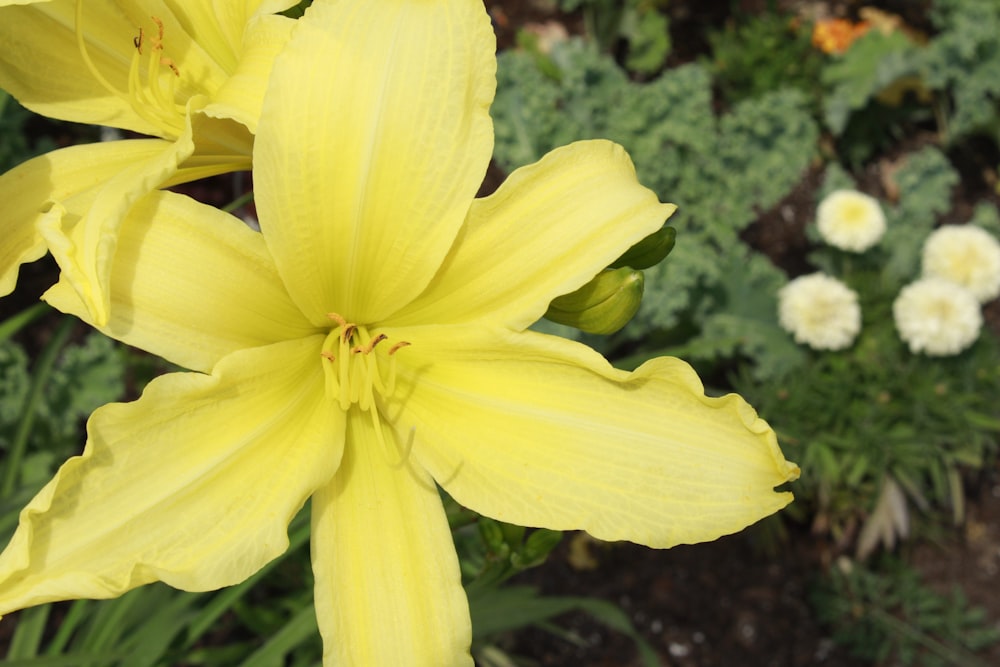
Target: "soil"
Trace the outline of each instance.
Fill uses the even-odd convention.
[[[568,535],[546,564],[515,579],[515,583],[531,584],[547,595],[595,596],[618,604],[628,615],[638,633],[654,648],[663,667],[853,667],[872,664],[856,657],[832,640],[831,631],[817,621],[807,595],[824,569],[830,566],[837,554],[833,546],[799,526],[786,526],[787,533],[776,541],[765,525],[703,544],[655,550],[625,543],[600,544],[581,534]],[[1000,563],[1000,468],[995,468],[976,483],[967,498],[969,515],[964,525],[936,540],[903,545],[904,557],[920,571],[924,582],[940,594],[949,594],[957,585],[972,605],[983,608],[994,627],[1000,629],[1000,599],[996,584]],[[634,642],[579,611],[556,620],[579,640],[571,642],[539,629],[529,629],[507,638],[502,647],[525,665],[556,667],[587,665],[598,667],[641,667]],[[1000,665],[1000,643],[977,655],[983,665]]]

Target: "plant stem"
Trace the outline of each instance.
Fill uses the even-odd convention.
[[[31,384],[17,429],[9,451],[0,491],[0,497],[7,497],[14,489],[26,450],[29,437],[41,398],[43,390],[48,381],[59,353],[68,339],[76,323],[76,318],[69,316],[65,316],[53,336],[39,357],[33,370]]]
[[[8,318],[0,323],[0,341],[4,341],[14,335],[22,328],[51,310],[50,306],[44,302],[40,302]]]

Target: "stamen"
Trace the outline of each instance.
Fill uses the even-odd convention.
[[[400,468],[405,464],[409,457],[412,450],[412,446],[414,430],[411,430],[405,450],[401,452],[398,460],[392,461],[394,457],[390,457],[390,446],[386,441],[378,410],[371,410],[373,428],[376,434],[376,438],[391,468]],[[394,436],[392,437],[393,442],[398,445]]]
[[[176,137],[183,133],[185,106],[174,103],[176,87],[175,81],[180,75],[177,65],[169,58],[162,55],[164,26],[162,21],[155,17],[150,17],[157,26],[158,37],[148,37],[141,26],[138,35],[131,39],[136,50],[127,74],[128,92],[121,91],[103,76],[90,56],[84,35],[83,12],[84,0],[77,0],[75,15],[75,31],[78,50],[86,67],[101,87],[130,106],[139,117],[160,130],[165,138]],[[147,38],[154,53],[150,53],[145,85],[140,74],[139,63]],[[169,67],[175,76],[165,90],[160,82],[159,66]]]
[[[341,362],[338,366],[339,399],[341,409],[346,411],[349,407],[351,403],[350,397],[349,376],[349,370],[350,358],[348,355],[347,343],[342,334],[338,345]]]
[[[404,347],[411,345],[411,343],[407,341],[400,341],[392,346],[387,353],[391,356],[395,354],[395,352]]]
[[[158,28],[158,33],[157,37],[153,42],[153,46],[154,50],[162,50],[163,48],[164,26],[162,20],[152,15],[151,19]]]
[[[371,353],[376,345],[387,338],[387,334],[380,333],[366,345],[360,345],[356,346],[352,349],[352,353],[356,354],[361,353],[367,355]]]
[[[400,349],[411,344],[407,340],[394,343],[384,357],[376,352],[377,347],[389,338],[385,332],[370,336],[366,327],[355,325],[339,314],[331,312],[326,315],[336,326],[329,334],[320,355],[333,365],[326,370],[328,396],[335,396],[341,409],[346,410],[355,404],[363,411],[377,411],[376,394],[384,397],[391,395],[395,388],[397,363],[395,353]]]
[[[158,37],[154,40],[153,45],[154,50],[162,52],[164,47],[163,48],[164,26],[162,20],[154,16],[151,16],[151,20],[157,25],[158,31]],[[159,58],[159,64],[169,67],[173,71],[175,75],[179,77],[180,75],[179,71],[172,59],[162,56]],[[151,67],[151,69],[155,69],[155,67]]]
[[[372,417],[372,423],[376,434],[376,438],[378,441],[384,454],[388,455],[388,446],[385,441],[384,434],[377,410],[371,410],[370,413]]]
[[[88,69],[98,82],[107,90],[114,95],[121,98],[127,97],[103,77],[91,59],[87,50],[83,32],[83,0],[77,0],[75,20],[76,36],[78,49]],[[141,31],[139,40],[141,45]]]

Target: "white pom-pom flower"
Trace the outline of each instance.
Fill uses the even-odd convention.
[[[947,225],[937,229],[929,235],[923,247],[922,262],[923,276],[941,278],[967,288],[982,304],[1000,295],[1000,243],[992,234],[975,225]]]
[[[893,304],[893,314],[897,330],[901,338],[915,354],[922,352],[931,356],[948,356],[957,354],[967,348],[978,338],[983,322],[979,303],[971,291],[955,283],[939,278],[923,278],[903,288]]]
[[[875,245],[884,235],[886,228],[885,216],[877,200],[860,192],[849,190],[837,190],[825,197],[820,203],[817,209],[817,225],[820,235],[826,243],[843,250],[860,253]]]
[[[828,350],[844,349],[852,344],[861,328],[861,313],[857,295],[842,282],[822,273],[814,273],[791,281],[778,292],[779,310],[779,324],[793,335],[796,342],[806,344],[815,349]]]

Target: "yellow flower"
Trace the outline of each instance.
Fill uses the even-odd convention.
[[[967,349],[978,339],[983,323],[980,305],[973,293],[965,287],[942,278],[931,277],[920,279],[904,287],[893,303],[893,315],[898,334],[913,353],[922,353],[932,356],[953,356]]]
[[[126,129],[159,139],[130,139],[61,149],[40,156],[0,176],[0,199],[5,205],[0,242],[0,296],[13,291],[19,266],[51,251],[65,275],[79,292],[98,323],[107,322],[109,268],[122,218],[136,199],[152,189],[250,167],[252,140],[273,58],[287,40],[295,21],[271,14],[294,4],[294,0],[203,0],[163,3],[150,0],[53,0],[10,5],[10,0],[0,0],[0,86],[31,110],[54,118]]]
[[[971,224],[959,225],[945,225],[937,229],[928,236],[924,244],[922,254],[922,275],[951,281],[971,291],[980,303],[986,303],[1000,295],[1000,244],[994,235],[982,228]]]
[[[806,344],[815,349],[840,350],[848,347],[853,343],[861,328],[861,313],[857,294],[842,282],[821,272],[795,278],[779,290],[779,325],[794,336],[796,342]]]
[[[838,190],[831,193],[822,200],[817,209],[817,226],[821,236],[830,245],[846,251],[860,253],[875,245],[884,235],[886,228],[885,216],[877,200],[860,192],[851,190]]]
[[[633,244],[657,229],[674,209],[638,183],[623,149],[604,140],[571,144],[516,172],[490,198],[474,199],[493,150],[489,110],[495,86],[495,44],[488,18],[479,0],[314,2],[275,64],[253,151],[260,234],[231,216],[171,192],[153,192],[137,204],[123,228],[111,281],[112,310],[105,332],[196,371],[158,377],[135,403],[107,405],[92,414],[84,455],[68,461],[22,513],[20,526],[0,559],[0,613],[56,599],[114,596],[155,579],[186,590],[206,590],[240,582],[287,548],[286,523],[311,498],[315,602],[328,665],[471,665],[469,611],[438,486],[475,512],[520,525],[585,530],[595,537],[660,547],[716,539],[790,503],[792,494],[773,490],[799,474],[782,456],[771,428],[738,396],[707,398],[692,368],[675,358],[656,358],[631,373],[618,370],[582,344],[529,331],[553,298],[579,287]],[[56,307],[88,318],[83,302],[63,280],[45,296]]]

